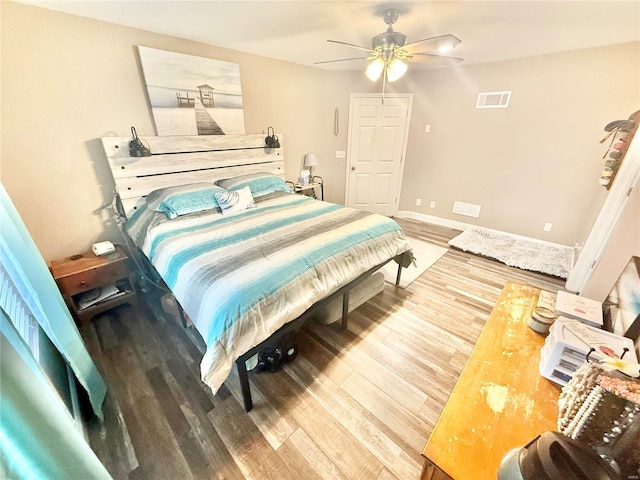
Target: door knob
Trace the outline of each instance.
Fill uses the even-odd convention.
[[[353,171],[355,171],[355,166],[352,166],[351,169]]]

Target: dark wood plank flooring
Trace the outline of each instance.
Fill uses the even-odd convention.
[[[338,324],[324,326],[310,321],[297,336],[299,356],[281,372],[250,375],[255,408],[248,414],[243,410],[237,376],[234,371],[215,397],[199,379],[199,364],[205,347],[195,330],[183,328],[160,309],[158,295],[148,294],[140,309],[125,305],[96,317],[81,333],[108,386],[104,424],[94,420],[88,426],[90,445],[115,479],[418,479],[422,464],[421,451],[504,284],[509,280],[553,290],[563,287],[563,281],[540,274],[523,271],[480,257],[451,249],[405,291],[386,284],[384,291],[350,314],[349,330],[343,333]],[[398,220],[409,236],[443,246],[460,232],[411,220]]]

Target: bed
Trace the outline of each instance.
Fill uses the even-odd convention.
[[[282,149],[265,148],[262,134],[218,137],[146,137],[153,157],[133,158],[128,156],[127,137],[106,137],[102,139],[126,220],[124,228],[128,236],[155,268],[205,341],[206,351],[201,364],[201,378],[215,393],[228,376],[235,362],[238,369],[245,409],[252,409],[246,361],[258,352],[292,330],[297,330],[316,309],[341,296],[343,300],[343,328],[347,328],[348,292],[389,261],[398,261],[398,276],[411,257],[411,246],[398,224],[387,217],[318,200],[293,193],[282,177],[283,168]]]

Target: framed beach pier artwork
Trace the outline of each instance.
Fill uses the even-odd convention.
[[[156,128],[157,135],[210,135],[245,134],[239,65],[233,63],[139,46],[138,49],[146,86]]]

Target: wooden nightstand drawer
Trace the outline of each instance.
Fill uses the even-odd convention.
[[[65,293],[72,296],[85,291],[107,284],[114,283],[118,280],[128,277],[128,272],[123,260],[115,263],[104,265],[100,267],[84,271],[58,279],[58,284]]]
[[[79,326],[86,324],[97,314],[124,303],[137,305],[137,294],[134,282],[131,280],[126,263],[128,256],[118,245],[115,252],[107,255],[97,256],[91,251],[51,262],[50,269],[66,303]],[[102,287],[106,287],[100,291],[107,295],[101,299],[93,301],[87,299],[83,293]]]

